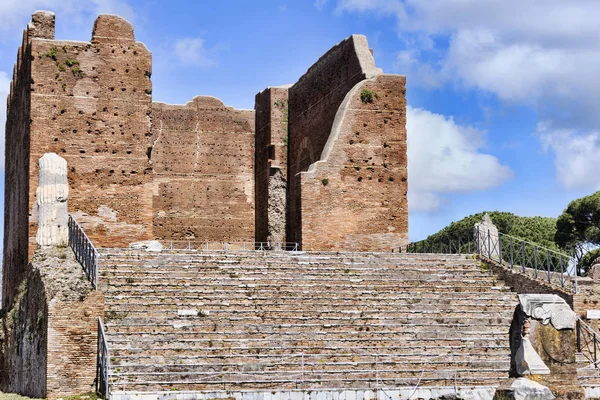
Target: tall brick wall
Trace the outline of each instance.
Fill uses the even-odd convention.
[[[29,209],[32,215],[29,226],[29,236],[32,243],[36,232],[35,199],[38,171],[37,161],[45,152],[55,152],[67,160],[69,171],[69,208],[95,244],[100,247],[123,247],[134,241],[152,238],[152,175],[147,151],[151,133],[150,119],[151,107],[151,54],[143,44],[135,41],[132,27],[127,21],[115,16],[101,15],[95,22],[91,43],[33,39],[31,43],[31,147],[29,177]]]
[[[50,302],[48,306],[48,318],[47,375],[46,397],[54,398],[93,391],[96,369],[97,337],[97,319],[104,316],[104,295],[102,291],[89,290],[77,298],[63,298]],[[76,264],[82,274],[81,268]]]
[[[99,290],[93,290],[80,265],[69,248],[48,248],[36,250],[19,286],[13,306],[2,321],[2,333],[0,337],[0,368],[3,372],[0,376],[0,391],[13,392],[37,398],[54,398],[92,391],[95,377],[97,338],[97,318],[104,316],[104,293]]]
[[[255,227],[255,237],[257,242],[285,242],[286,195],[287,185],[288,131],[288,87],[269,87],[256,95],[255,102],[256,120],[255,153],[255,202],[256,206]]]
[[[5,173],[4,208],[3,269],[2,299],[1,304],[2,308],[7,309],[13,300],[16,289],[22,279],[28,260],[28,232],[27,228],[29,217],[28,200],[29,196],[30,118],[30,106],[31,58],[30,39],[37,34],[42,34],[41,30],[36,30],[36,24],[32,21],[29,29],[24,31],[22,44],[18,51],[17,60],[14,67],[10,91],[7,101],[7,117],[5,135]],[[54,34],[53,30],[45,33],[47,38],[52,39]],[[53,27],[53,17],[45,24]],[[44,25],[44,21],[39,21],[38,25]]]
[[[327,51],[289,90],[289,125],[288,216],[286,230],[287,240],[301,243],[305,250],[388,250],[393,246],[406,243],[408,227],[406,152],[405,107],[405,77],[385,75],[376,66],[365,37],[361,35],[353,35]],[[371,103],[363,104],[360,99],[361,89],[374,90],[379,97]],[[307,174],[301,174],[319,159],[323,161]],[[365,79],[379,77],[366,83]],[[347,97],[352,90],[352,97]]]
[[[154,102],[152,115],[154,144],[152,150],[153,182],[154,234],[157,239],[165,241],[249,241],[254,237],[254,110],[237,110],[226,106],[219,100],[213,97],[197,97],[185,105],[170,105]]]
[[[34,398],[41,398],[46,397],[46,375],[48,340],[47,330],[48,326],[48,306],[45,287],[40,271],[30,268],[25,272],[24,277],[16,291],[14,301],[5,318],[0,319],[2,323],[0,339],[0,390],[5,392],[22,394]]]
[[[300,172],[301,180],[302,244],[304,250],[346,249],[356,251],[387,251],[408,242],[407,166],[406,151],[406,127],[405,77],[396,75],[380,75],[359,83],[349,92],[337,115],[332,132],[321,159],[306,172]],[[360,95],[363,90],[370,90],[374,96],[373,102],[363,102]]]

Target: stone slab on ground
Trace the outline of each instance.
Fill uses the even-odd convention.
[[[153,240],[150,240],[146,241],[142,241],[131,243],[129,246],[130,249],[139,250],[143,250],[151,252],[158,252],[162,251],[163,247],[161,243],[159,241]]]
[[[518,378],[508,382],[508,384],[503,386],[497,390],[493,400],[551,400],[556,398],[552,393],[549,388],[526,378]]]

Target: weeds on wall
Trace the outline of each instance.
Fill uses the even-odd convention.
[[[56,63],[58,70],[55,75],[55,80],[62,83],[63,79],[60,73],[67,71],[68,67],[71,71],[71,72],[76,79],[82,79],[85,75],[79,66],[80,64],[77,59],[71,59],[67,58],[62,61],[58,59],[59,51],[56,46],[52,46],[47,52],[43,53],[38,53],[38,58],[41,59],[45,57],[54,60]],[[67,53],[67,47],[62,45],[62,53],[65,54]],[[63,83],[61,87],[63,91],[67,91],[66,90],[67,85]]]
[[[360,97],[362,102],[365,103],[373,103],[374,100],[379,99],[379,95],[375,92],[368,89],[363,89],[361,92]]]

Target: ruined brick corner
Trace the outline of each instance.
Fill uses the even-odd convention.
[[[92,33],[92,43],[117,41],[122,42],[128,41],[135,42],[134,30],[132,24],[125,19],[119,16],[107,14],[100,14],[95,21]]]
[[[41,10],[37,10],[32,14],[32,18],[27,27],[27,34],[29,38],[37,38],[53,40],[55,39],[55,15],[53,12]]]

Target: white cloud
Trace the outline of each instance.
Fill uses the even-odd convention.
[[[323,9],[327,3],[329,1],[327,0],[315,0],[314,5],[319,11]]]
[[[555,162],[556,172],[558,181],[565,187],[571,189],[578,189],[591,187],[595,190],[600,189],[600,175],[597,167],[596,162],[600,153],[600,130],[579,133],[569,129],[553,129],[549,122],[540,122],[537,127],[537,132],[546,149],[551,149],[556,155]]]
[[[9,76],[6,72],[0,71],[0,171],[4,171],[5,149],[5,136],[6,114],[6,105],[7,97],[9,93],[10,89],[10,82],[11,80]]]
[[[561,0],[435,0],[338,0],[338,11],[382,13],[395,17],[401,46],[395,65],[398,72],[410,75],[410,83],[433,87],[450,82],[466,89],[476,89],[494,94],[505,101],[528,105],[535,110],[541,121],[554,127],[551,131],[545,129],[538,132],[543,143],[556,154],[557,177],[564,186],[571,187],[571,180],[561,178],[562,172],[558,169],[565,167],[565,151],[571,151],[571,159],[577,159],[587,153],[581,143],[590,143],[600,130],[600,81],[597,77],[600,66],[600,37],[597,18],[600,13],[600,2],[596,0],[565,1]],[[576,186],[598,187],[593,165],[589,163],[581,167]],[[432,47],[427,45],[427,39],[439,45]],[[559,137],[562,145],[556,145]]]
[[[205,46],[205,41],[201,38],[183,38],[176,41],[174,51],[175,56],[179,59],[182,64],[196,66],[205,68],[214,66],[216,63],[214,49],[207,49]]]
[[[454,122],[453,118],[408,106],[407,111],[409,194],[409,208],[414,211],[429,211],[437,209],[441,205],[443,193],[477,191],[491,188],[500,184],[512,176],[511,170],[506,166],[502,165],[496,157],[481,152],[484,142],[482,132],[472,127],[460,125]]]
[[[100,13],[115,14],[121,16],[134,23],[135,14],[131,6],[125,0],[88,0],[84,1],[78,0],[2,0],[0,3],[0,31],[6,32],[15,30],[19,31],[24,29],[33,12],[40,9],[52,11],[56,13],[59,20],[67,21],[71,24],[85,24],[91,33],[91,23]]]

